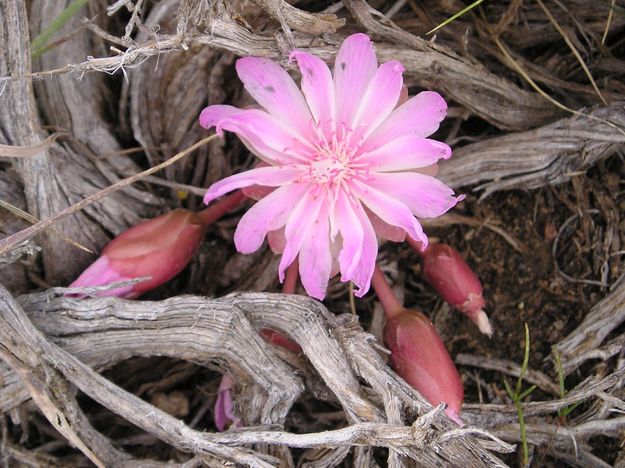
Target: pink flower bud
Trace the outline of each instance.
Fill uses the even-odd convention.
[[[421,256],[424,277],[429,284],[437,290],[444,300],[466,315],[477,325],[481,332],[491,336],[492,330],[488,317],[482,309],[485,303],[482,293],[482,286],[477,276],[457,251],[449,245],[441,243],[435,243],[428,246]]]
[[[188,210],[178,209],[132,227],[115,238],[105,247],[97,261],[85,270],[69,287],[77,287],[97,286],[142,277],[150,277],[151,279],[132,285],[100,292],[99,295],[135,298],[146,292],[159,286],[176,276],[190,261],[201,241],[206,227],[200,215]]]
[[[259,331],[259,335],[268,342],[272,344],[283,348],[294,353],[298,354],[302,353],[301,347],[295,342],[289,339],[283,335],[272,329],[264,328]]]
[[[402,311],[389,317],[384,327],[384,339],[391,352],[391,360],[395,371],[433,405],[437,405],[443,402],[447,405],[445,412],[447,416],[458,424],[464,425],[459,416],[464,397],[463,386],[458,372],[449,354],[432,323],[419,311],[404,309]]]
[[[214,421],[217,428],[220,432],[224,431],[231,423],[235,428],[240,424],[240,420],[234,415],[233,407],[234,407],[231,395],[231,391],[235,383],[234,379],[228,375],[224,375],[221,380],[218,390],[218,396],[215,403],[214,410]]]

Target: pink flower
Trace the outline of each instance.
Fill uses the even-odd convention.
[[[378,66],[371,40],[365,34],[355,34],[345,39],[336,58],[333,74],[320,58],[298,50],[291,52],[290,59],[296,61],[302,74],[301,91],[287,72],[276,63],[263,58],[248,57],[237,60],[236,69],[246,89],[264,109],[240,109],[225,105],[209,106],[202,111],[199,124],[208,129],[216,126],[217,132],[233,131],[266,165],[226,178],[210,186],[203,201],[207,203],[235,189],[257,185],[275,189],[256,203],[240,220],[234,238],[237,249],[244,254],[256,251],[268,235],[271,246],[282,251],[278,277],[283,281],[285,270],[299,254],[301,280],[309,296],[323,300],[329,278],[341,271],[341,281],[353,281],[358,288],[357,295],[361,296],[368,292],[378,250],[376,234],[400,242],[406,234],[427,246],[427,238],[416,218],[438,217],[462,199],[440,181],[418,171],[451,156],[451,149],[443,143],[425,138],[437,129],[447,110],[446,102],[436,92],[422,92],[396,108],[402,91],[404,68],[398,61],[390,61]]]
[[[445,413],[459,425],[464,425],[459,415],[464,398],[464,392],[462,382],[458,372],[446,348],[432,323],[420,311],[403,309],[394,310],[392,314],[387,313],[387,320],[384,330],[384,340],[391,352],[391,359],[394,369],[403,379],[420,393],[433,405],[437,405],[441,402],[445,402],[447,406]]]

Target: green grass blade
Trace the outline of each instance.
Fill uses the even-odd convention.
[[[52,36],[62,28],[64,24],[76,14],[77,14],[81,7],[88,3],[88,0],[74,0],[55,18],[52,21],[31,43],[31,54],[32,58],[37,58],[46,50],[46,46]]]
[[[523,400],[537,388],[537,386],[535,385],[533,385],[527,389],[520,394],[518,398],[519,400]]]
[[[517,396],[512,390],[505,376],[503,382],[507,393],[510,398],[514,401],[516,401]]]
[[[577,408],[584,400],[580,400],[567,407],[561,409],[559,413],[559,416],[564,417],[568,416],[571,412]]]
[[[471,4],[452,16],[441,23],[430,31],[426,33],[428,35],[449,24],[469,11],[484,1],[485,0],[477,0]]]
[[[521,388],[522,384],[522,380],[528,368],[529,362],[530,338],[529,329],[527,323],[525,323],[525,343],[524,358],[516,388],[516,394],[519,395]]]
[[[527,437],[527,433],[524,419],[524,415],[520,403],[517,403],[516,406],[519,423],[520,429],[521,439],[523,454],[523,466],[527,466],[529,457],[529,453]]]

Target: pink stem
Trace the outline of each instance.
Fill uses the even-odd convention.
[[[207,226],[211,224],[239,205],[246,198],[242,191],[238,190],[224,197],[217,202],[198,212],[197,214],[205,226]]]
[[[296,290],[298,278],[299,278],[299,264],[297,257],[287,269],[285,274],[285,278],[282,289],[282,294],[294,294]]]
[[[376,264],[372,279],[372,285],[382,305],[387,318],[390,319],[402,313],[404,307],[398,300],[388,282],[384,274]]]

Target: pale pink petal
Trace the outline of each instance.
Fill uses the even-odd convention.
[[[403,85],[402,88],[399,99],[398,98],[397,106],[399,106],[403,104],[408,100],[409,96],[409,91],[406,85]]]
[[[240,189],[245,196],[249,198],[257,201],[263,198],[268,195],[276,189],[275,187],[266,187],[258,185],[251,185],[253,186],[245,187]],[[261,160],[255,167],[265,167],[269,165]]]
[[[402,90],[403,80],[402,74],[405,69],[398,61],[390,61],[381,65],[377,70],[370,82],[366,92],[360,100],[359,109],[353,123],[354,127],[354,134],[351,138],[353,143],[359,142],[362,137],[365,137],[377,128],[391,113],[395,107],[398,101]]]
[[[229,192],[239,188],[250,186],[255,184],[273,187],[295,182],[300,176],[301,170],[297,168],[288,166],[270,166],[257,168],[227,177],[211,185],[204,196],[204,203],[208,204],[211,201]]]
[[[308,184],[291,184],[279,188],[259,201],[251,208],[244,215],[239,222],[234,235],[234,240],[237,250],[244,254],[252,253],[257,250],[261,246],[268,231],[270,231],[280,228],[285,225],[294,207],[293,200],[299,199],[308,188]]]
[[[308,227],[317,221],[321,207],[326,201],[326,195],[322,191],[321,195],[317,190],[313,189],[305,193],[298,202],[293,200],[296,205],[287,222],[285,229],[285,236],[286,242],[279,266],[279,276],[280,282],[284,282],[284,273],[286,269],[295,259],[301,247],[308,230]]]
[[[363,151],[370,151],[390,141],[402,136],[413,135],[425,138],[437,130],[447,111],[447,104],[438,93],[430,91],[424,91],[411,98],[407,102],[395,109],[385,121],[373,131],[362,146]]]
[[[242,188],[241,190],[244,195],[249,198],[255,200],[259,200],[263,198],[273,192],[276,188],[269,187],[265,187],[258,185],[253,185],[251,186]]]
[[[437,164],[433,164],[422,168],[415,169],[414,171],[428,176],[434,177],[438,174],[439,170],[439,165]]]
[[[324,203],[320,209],[316,219],[313,223],[310,223],[303,240],[299,255],[299,269],[301,281],[308,295],[322,301],[325,295],[332,265],[332,259],[329,247],[329,232],[328,209]]]
[[[261,110],[255,109],[248,109],[232,115],[216,122],[215,124],[217,132],[227,130],[236,133],[248,148],[258,157],[269,164],[286,164],[304,161],[310,158],[312,149],[309,144],[295,133],[287,126],[271,115]]]
[[[391,241],[396,242],[404,242],[406,233],[402,228],[388,224],[377,216],[377,215],[370,210],[365,207],[365,211],[367,214],[375,231],[378,236]]]
[[[285,227],[272,231],[267,232],[267,239],[269,246],[274,253],[278,254],[282,254],[286,246]]]
[[[347,37],[342,44],[335,61],[334,76],[336,103],[336,116],[337,128],[341,123],[345,128],[350,128],[356,116],[360,102],[376,72],[377,66],[377,59],[370,38],[364,34],[359,33]]]
[[[353,193],[373,212],[387,223],[404,229],[414,240],[419,240],[427,247],[427,237],[424,233],[420,224],[405,204],[381,191],[374,188],[359,181],[354,181],[352,188]]]
[[[332,259],[332,264],[329,277],[332,278],[337,275],[340,271],[340,266],[338,258],[343,244],[343,240],[339,233],[333,240],[331,237],[330,245],[329,250],[330,248],[330,252]]]
[[[68,287],[80,287],[103,286],[108,284],[133,279],[119,273],[112,268],[109,259],[106,255],[102,255],[84,271],[76,280],[71,283]],[[130,285],[98,292],[97,296],[132,297],[133,287],[134,286]]]
[[[411,135],[405,136],[392,140],[376,149],[362,155],[357,158],[358,163],[368,163],[370,171],[379,171],[383,172],[392,171],[403,171],[426,167],[436,163],[440,159],[447,159],[451,157],[451,148],[444,143]]]
[[[234,115],[244,112],[243,110],[229,105],[212,105],[202,109],[199,120],[201,126],[208,129],[215,127],[223,120]],[[222,134],[223,132],[219,129],[217,129],[217,133]]]
[[[364,231],[353,204],[345,193],[341,191],[337,198],[335,206],[335,218],[341,235],[343,239],[343,245],[338,257],[340,268],[342,275],[341,281],[348,281],[357,265],[360,259],[364,237]]]
[[[245,88],[258,103],[273,116],[280,120],[293,126],[303,136],[310,134],[312,118],[308,107],[300,90],[287,72],[278,64],[268,59],[257,57],[246,57],[238,60],[236,64],[236,70]]]
[[[453,190],[438,179],[422,174],[411,172],[403,173],[382,173],[372,174],[367,183],[372,187],[405,204],[413,214],[419,218],[431,218],[440,216],[457,204],[465,196],[455,196]]]
[[[330,70],[324,61],[317,57],[302,51],[296,50],[290,54],[289,59],[297,61],[302,76],[301,87],[311,112],[317,125],[322,131],[328,139],[334,129],[335,104],[334,84]]]
[[[359,288],[354,294],[358,297],[364,296],[369,290],[375,266],[378,250],[378,242],[373,228],[369,219],[360,203],[355,206],[355,211],[364,234],[362,247],[358,263],[354,269],[350,278],[345,278],[345,281],[350,280]]]

